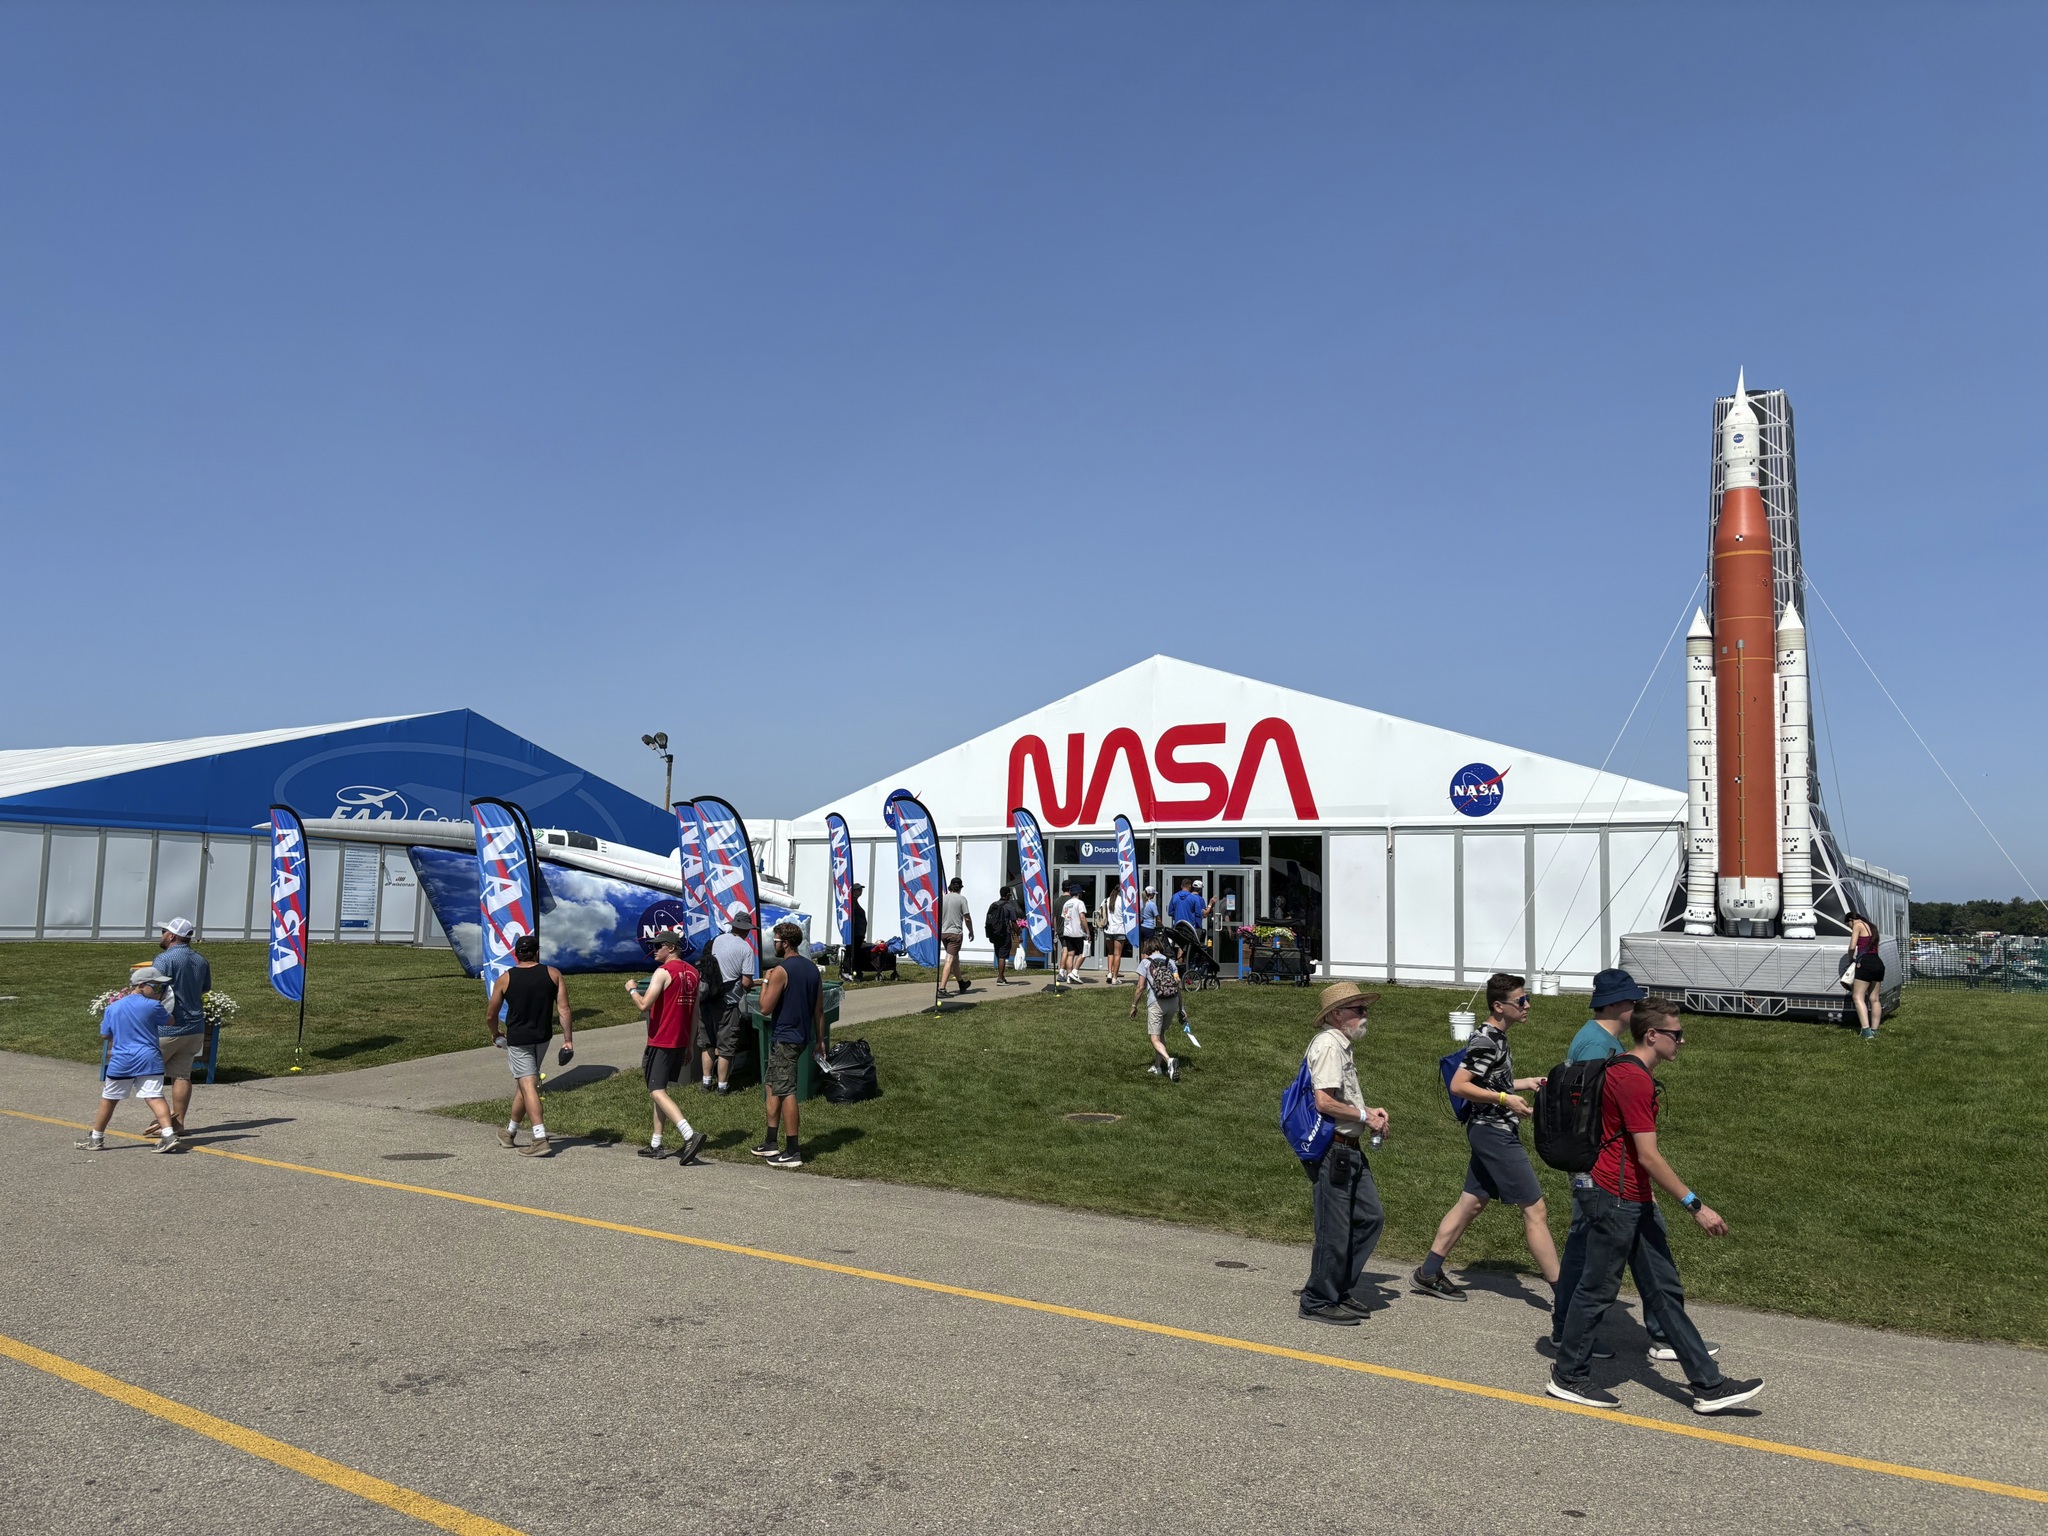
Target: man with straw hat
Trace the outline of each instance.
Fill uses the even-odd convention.
[[[1315,1240],[1309,1280],[1300,1293],[1300,1316],[1305,1320],[1339,1326],[1357,1326],[1370,1307],[1354,1290],[1383,1230],[1384,1215],[1361,1139],[1385,1134],[1390,1119],[1385,1109],[1365,1105],[1352,1050],[1367,1031],[1369,1012],[1380,996],[1342,981],[1321,990],[1317,1032],[1304,1053],[1318,1112],[1335,1125],[1335,1135],[1321,1161],[1303,1165],[1312,1182]]]

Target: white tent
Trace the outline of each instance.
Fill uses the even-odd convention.
[[[824,816],[835,810],[850,823],[875,936],[896,932],[893,850],[881,813],[888,792],[907,788],[928,806],[946,840],[948,872],[963,876],[971,910],[979,916],[1005,879],[1013,804],[1039,815],[1053,865],[1064,874],[1103,862],[1097,839],[1124,813],[1148,842],[1154,876],[1230,868],[1232,876],[1206,876],[1210,896],[1230,895],[1237,920],[1266,915],[1283,891],[1313,888],[1319,968],[1326,974],[1441,984],[1475,980],[1498,968],[1558,975],[1571,986],[1612,962],[1619,934],[1656,926],[1675,876],[1686,807],[1682,792],[1158,655],[1009,723],[821,806],[783,828],[796,897],[810,912],[830,913]]]

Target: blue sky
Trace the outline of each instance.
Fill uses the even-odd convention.
[[[1703,563],[1708,408],[1736,373],[1793,392],[1809,573],[2034,882],[2048,890],[2048,833],[2031,803],[2043,727],[2044,166],[2048,12],[2038,7],[904,5],[216,7],[8,6],[0,31],[0,488],[11,574],[0,633],[13,665],[0,746],[138,740],[467,705],[653,797],[661,782],[639,734],[663,727],[679,742],[678,790],[729,794],[754,815],[794,814],[1158,651],[1591,763],[1605,755]],[[1850,849],[1907,872],[1929,898],[2022,890],[1822,614],[1812,623]],[[1675,650],[1614,763],[1682,784]]]

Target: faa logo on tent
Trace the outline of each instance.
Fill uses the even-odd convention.
[[[1456,771],[1450,782],[1449,793],[1453,807],[1462,814],[1473,817],[1482,817],[1490,814],[1501,805],[1507,768],[1497,771],[1486,763],[1470,763]]]

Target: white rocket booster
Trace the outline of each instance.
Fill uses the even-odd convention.
[[[1813,906],[1810,799],[1811,721],[1808,688],[1806,633],[1795,603],[1786,607],[1776,630],[1780,831],[1780,868],[1782,884],[1781,932],[1785,938],[1811,939],[1817,936]]]
[[[1710,935],[1716,933],[1716,843],[1712,798],[1716,770],[1714,636],[1702,608],[1687,633],[1685,652],[1685,690],[1688,809],[1686,845],[1686,904],[1683,929],[1687,934]]]

